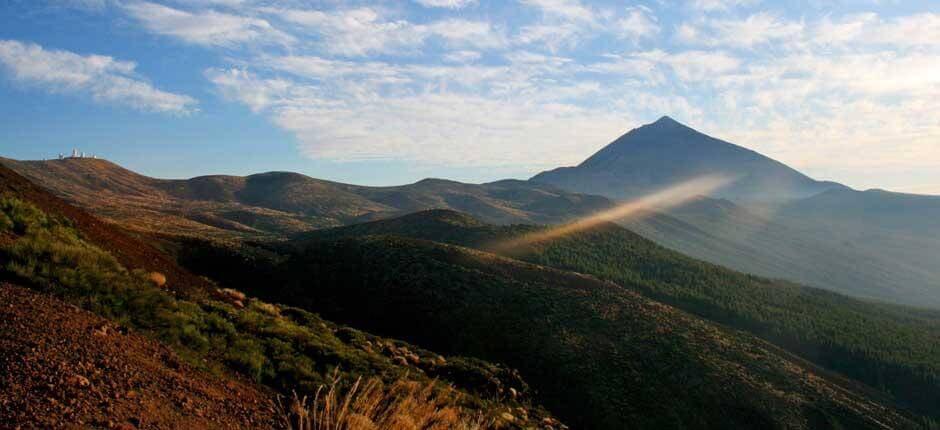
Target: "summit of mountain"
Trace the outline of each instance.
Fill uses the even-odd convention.
[[[847,188],[841,184],[815,180],[786,165],[752,150],[704,134],[665,115],[657,121],[629,131],[574,167],[563,167],[540,173],[530,179],[534,182],[554,185],[569,191],[593,193],[616,199],[631,199],[682,182],[708,175],[721,175],[734,178],[734,182],[713,192],[709,196],[751,201],[786,200],[806,197],[830,189]]]

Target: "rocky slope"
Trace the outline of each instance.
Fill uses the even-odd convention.
[[[193,368],[164,346],[109,321],[61,301],[18,286],[4,283],[0,285],[0,376],[0,420],[2,427],[23,428],[142,428],[163,429],[196,428],[234,429],[243,428],[283,428],[284,424],[276,411],[273,393],[237,379],[223,378]]]

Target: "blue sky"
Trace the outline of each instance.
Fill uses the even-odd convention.
[[[837,180],[854,187],[940,194],[940,4],[929,1],[881,1],[653,0],[645,2],[557,0],[424,0],[383,2],[270,0],[6,0],[0,10],[0,155],[23,159],[50,158],[75,146],[155,177],[186,177],[214,173],[245,174],[271,170],[292,170],[322,178],[362,184],[401,184],[432,176],[474,182],[528,176],[550,167],[576,164],[627,130],[667,114],[704,132],[756,150],[821,179]]]

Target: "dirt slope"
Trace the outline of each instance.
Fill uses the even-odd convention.
[[[175,290],[190,293],[201,293],[208,290],[210,283],[200,277],[194,275],[177,264],[163,253],[151,246],[111,225],[100,220],[81,209],[75,207],[34,184],[20,175],[0,164],[0,194],[9,193],[20,197],[35,204],[48,213],[57,214],[70,219],[86,238],[99,247],[108,251],[125,266],[131,269],[142,269],[163,273],[167,278],[167,286]]]
[[[0,428],[144,428],[151,429],[212,428],[270,428],[279,426],[271,396],[248,384],[215,376],[192,368],[162,345],[116,326],[108,321],[51,297],[9,284],[0,284],[0,424]]]

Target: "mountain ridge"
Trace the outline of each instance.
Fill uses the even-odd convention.
[[[530,179],[534,182],[555,185],[568,191],[589,192],[617,199],[629,199],[653,192],[670,185],[705,175],[721,174],[736,178],[735,182],[710,194],[715,197],[764,201],[773,196],[773,200],[805,197],[830,188],[848,188],[835,182],[817,181],[784,164],[750,149],[706,135],[665,115],[655,122],[632,129],[574,167],[563,167],[539,173]]]
[[[517,180],[504,180],[481,184],[467,184],[443,179],[429,178],[406,185],[383,187],[362,186],[323,180],[292,172],[268,172],[244,176],[206,175],[188,179],[160,179],[143,176],[103,159],[73,159],[42,161],[22,161],[0,158],[1,163],[74,203],[110,220],[131,228],[180,234],[220,234],[232,237],[252,237],[289,234],[307,230],[396,216],[415,211],[436,208],[449,208],[471,213],[489,222],[502,223],[523,222],[556,223],[612,207],[614,203],[603,197],[566,192],[554,187]]]

